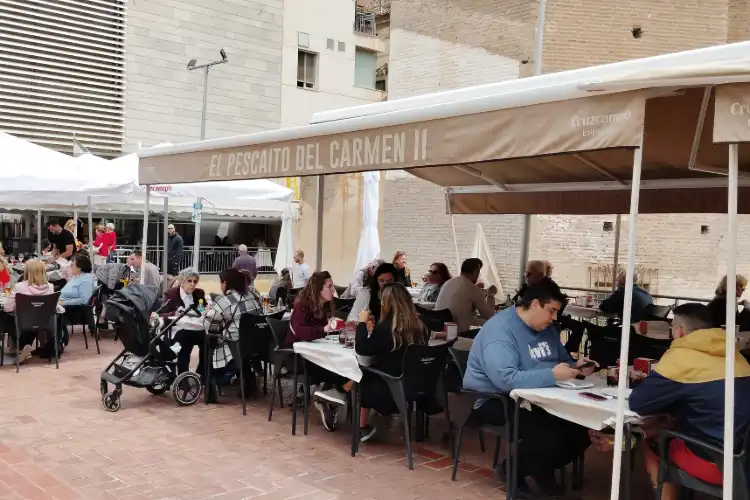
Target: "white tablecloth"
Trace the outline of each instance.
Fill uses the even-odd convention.
[[[185,330],[200,331],[204,330],[203,317],[199,317],[183,316],[173,327],[173,331]],[[177,316],[169,317],[170,322]]]
[[[545,410],[549,413],[563,419],[597,431],[615,425],[618,399],[609,399],[601,402],[585,398],[579,395],[580,392],[591,392],[601,394],[601,390],[606,388],[606,380],[602,377],[595,375],[587,378],[587,381],[595,383],[595,387],[589,389],[579,390],[562,389],[558,387],[538,389],[519,389],[511,392],[511,397],[516,400],[521,398]],[[625,423],[636,423],[640,421],[640,416],[629,410],[626,404]]]
[[[331,340],[327,339],[322,339],[309,342],[296,342],[294,345],[294,351],[309,361],[329,371],[347,378],[356,382],[360,381],[362,377],[362,373],[357,355],[353,348],[347,348],[338,342],[338,335],[335,339],[331,335]]]

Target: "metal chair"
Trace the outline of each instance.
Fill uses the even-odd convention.
[[[94,337],[98,354],[100,354],[99,337],[99,329],[97,326],[97,313],[96,315],[97,302],[101,287],[97,287],[86,305],[72,305],[64,306],[65,312],[63,315],[63,327],[71,326],[71,333],[74,326],[82,326],[85,348],[89,349],[86,333],[86,327],[88,326],[90,332]]]

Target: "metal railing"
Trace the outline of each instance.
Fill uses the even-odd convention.
[[[360,33],[373,36],[377,36],[376,27],[375,15],[371,13],[363,12],[359,11],[355,13],[354,26],[354,31]]]
[[[217,274],[232,266],[233,262],[239,256],[237,249],[224,247],[200,247],[199,256],[200,256],[199,269],[201,273],[210,274]],[[249,248],[248,253],[255,258],[259,273],[274,273],[273,265],[277,252],[277,248]],[[161,271],[163,247],[147,246],[146,259],[157,266]],[[130,245],[118,246],[115,252],[115,262],[125,263],[128,255],[134,250],[142,248],[140,246]],[[193,265],[193,246],[185,246],[179,264],[179,269],[184,269]]]
[[[655,299],[663,299],[673,301],[675,307],[679,305],[683,302],[693,302],[708,303],[713,299],[707,298],[699,298],[683,296],[664,295],[655,294],[651,296]],[[599,289],[560,286],[561,290],[566,290],[584,292],[595,294],[595,299],[599,296],[601,296],[600,300],[611,294],[613,292]]]

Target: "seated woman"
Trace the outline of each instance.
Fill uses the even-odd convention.
[[[244,274],[237,269],[229,268],[222,272],[219,276],[222,295],[219,295],[206,311],[204,322],[204,328],[208,333],[221,335],[225,339],[233,343],[239,341],[239,325],[242,314],[249,313],[257,315],[263,315],[263,302],[261,297],[254,288],[250,288]],[[211,365],[203,369],[212,371],[211,383],[208,389],[208,401],[214,403],[218,401],[219,392],[218,385],[214,376],[215,370],[225,369],[233,359],[236,371],[242,369],[241,362],[237,351],[233,351],[229,344],[219,339],[217,345],[213,350],[211,357]]]
[[[392,263],[397,271],[394,276],[395,280],[394,281],[402,284],[406,287],[412,287],[412,283],[409,269],[407,265],[407,253],[403,251],[397,251],[394,255]]]
[[[393,283],[397,274],[397,268],[393,265],[388,263],[384,263],[377,267],[377,268],[372,276],[366,284],[366,287],[361,290],[358,294],[354,304],[346,320],[352,322],[358,321],[360,312],[367,309],[376,322],[380,316],[380,294],[384,286],[389,283]]]
[[[70,273],[72,277],[65,285],[61,291],[59,304],[63,306],[74,306],[87,305],[92,297],[94,289],[94,278],[92,274],[92,265],[88,256],[84,253],[78,253],[72,258],[70,269]]]
[[[711,315],[714,328],[723,328],[726,324],[727,291],[728,287],[728,277],[724,276],[715,290],[715,296],[707,305]],[[736,300],[740,300],[748,284],[748,280],[744,276],[736,275]],[[740,314],[739,310],[736,314],[736,325],[739,327],[741,322],[746,323],[745,327],[750,327],[748,319],[750,319],[750,311],[746,306]]]
[[[451,275],[446,265],[441,262],[431,264],[429,272],[427,276],[427,284],[422,289],[419,296],[419,302],[436,302],[440,291],[444,283],[451,279]]]
[[[288,268],[283,268],[280,275],[275,278],[269,291],[269,296],[270,300],[274,302],[278,300],[279,296],[278,292],[280,288],[281,289],[286,289],[287,290],[292,288],[292,283],[290,274]],[[284,298],[287,296],[284,292]]]
[[[332,303],[334,296],[334,286],[329,274],[325,272],[314,272],[296,299],[290,320],[290,326],[285,346],[290,347],[297,342],[311,341],[322,338],[333,331],[329,323],[332,313]],[[351,389],[351,382],[345,378],[335,374],[313,363],[307,363],[307,370],[312,384],[323,384],[323,390],[316,391],[315,395],[317,399],[314,404],[321,414],[324,426],[329,432],[335,430],[338,419],[338,410],[346,404],[346,392]]]
[[[381,299],[381,317],[374,325],[369,313],[366,309],[360,313],[355,340],[356,353],[363,356],[374,356],[373,367],[395,376],[401,376],[404,355],[407,347],[412,344],[425,344],[429,338],[429,333],[419,318],[411,297],[405,287],[398,283],[391,283],[384,286]],[[360,415],[360,441],[365,442],[375,434],[376,429],[368,423],[369,410],[373,409],[384,416],[399,412],[386,382],[376,375],[365,373],[361,382],[362,411]]]
[[[351,299],[356,298],[361,290],[366,287],[366,284],[379,266],[384,262],[381,258],[374,259],[363,268],[358,271],[349,286],[342,295],[342,298],[347,299]]]
[[[14,287],[5,304],[4,311],[10,313],[15,312],[16,308],[16,297],[18,294],[32,296],[51,295],[54,291],[53,287],[48,281],[44,263],[39,260],[33,259],[25,262],[23,281],[19,281]],[[19,358],[20,362],[25,362],[31,357],[32,351],[32,345],[36,335],[22,332],[20,343],[22,349]],[[15,331],[15,324],[11,315],[3,315],[5,324],[2,330],[9,333],[9,343],[13,351],[17,350]],[[44,338],[39,338],[40,346],[46,345],[46,337]]]
[[[179,273],[178,278],[179,286],[170,288],[164,293],[163,300],[162,316],[165,320],[171,316],[177,315],[186,309],[193,307],[198,308],[201,300],[206,305],[206,296],[204,290],[197,288],[200,278],[199,273],[192,268],[186,268]],[[178,374],[189,370],[190,358],[194,347],[198,346],[199,352],[198,366],[196,373],[203,375],[205,332],[202,327],[198,329],[181,329],[173,333],[173,341],[181,346],[177,356],[177,364]]]

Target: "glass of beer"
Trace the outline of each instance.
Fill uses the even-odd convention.
[[[619,367],[615,366],[609,366],[607,370],[606,378],[608,387],[617,387],[619,380]]]

